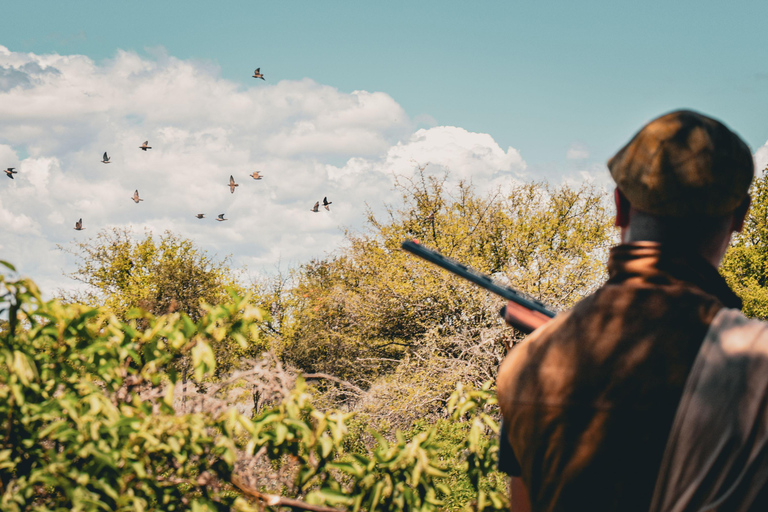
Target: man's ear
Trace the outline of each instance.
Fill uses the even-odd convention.
[[[747,196],[734,212],[733,217],[731,228],[731,232],[741,232],[743,229],[745,221],[751,202],[751,198],[748,194]]]
[[[625,195],[616,187],[614,194],[616,209],[616,215],[615,226],[622,228],[626,228],[629,224],[631,206]]]

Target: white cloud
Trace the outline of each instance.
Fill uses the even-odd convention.
[[[471,181],[478,187],[485,188],[505,183],[519,176],[526,166],[518,151],[511,147],[504,151],[489,134],[471,133],[461,128],[448,126],[440,126],[435,128],[417,130],[408,140],[392,145],[380,159],[352,158],[342,167],[328,166],[329,178],[339,181],[355,181],[359,182],[374,173],[382,174],[381,179],[387,176],[409,174],[416,165],[423,166],[429,164],[430,171],[442,171],[449,170],[451,179]]]
[[[768,167],[768,142],[758,149],[753,156],[755,165],[755,169],[757,173],[760,173]]]
[[[145,228],[158,232],[167,229],[191,238],[211,253],[232,254],[236,264],[248,264],[252,270],[296,263],[328,253],[340,245],[343,237],[340,227],[358,228],[365,219],[366,204],[378,209],[384,201],[394,201],[393,174],[411,173],[416,162],[438,172],[449,168],[456,179],[470,179],[481,188],[509,182],[527,167],[516,148],[502,149],[489,135],[441,125],[422,130],[390,96],[381,92],[354,91],[349,94],[308,79],[296,81],[254,82],[246,87],[220,78],[209,64],[177,59],[160,51],[151,59],[120,50],[115,57],[99,64],[81,55],[40,55],[12,52],[0,45],[0,167],[18,167],[19,173],[13,181],[0,177],[0,248],[5,258],[53,292],[55,287],[73,285],[61,273],[73,270],[72,258],[56,250],[56,245],[83,239],[107,227],[131,226],[139,233]],[[333,203],[330,212],[310,213],[311,206],[326,195]],[[231,174],[240,185],[232,195],[226,185]],[[135,205],[129,198],[137,188],[145,201]],[[247,176],[256,169],[264,173],[264,179],[256,182]],[[86,231],[74,232],[74,222],[81,217]],[[143,153],[138,147],[146,139],[154,149]],[[104,150],[113,158],[109,165],[100,162]],[[214,222],[218,213],[227,213],[228,222]],[[207,213],[204,220],[194,218],[195,213]]]
[[[39,225],[29,217],[22,213],[14,213],[8,209],[0,202],[0,223],[6,233],[15,235],[36,234],[39,232]],[[0,249],[7,250],[8,248],[0,243]]]
[[[584,145],[577,143],[572,143],[566,153],[566,159],[571,160],[583,160],[589,158],[590,154],[586,147]]]

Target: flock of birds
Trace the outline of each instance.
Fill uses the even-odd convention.
[[[230,175],[229,186],[231,194],[234,194],[236,187],[241,186],[235,180],[233,175]],[[14,168],[10,167],[4,171],[8,178],[14,179],[14,174],[19,174]],[[138,188],[130,198],[137,204],[145,199],[140,198]],[[265,80],[264,75],[260,72],[260,68],[256,68],[253,78]],[[153,148],[149,145],[149,141],[146,141],[138,148],[145,152]],[[325,210],[330,211],[329,205],[333,203],[328,201],[326,196],[321,203]],[[106,151],[104,153],[101,162],[105,164],[111,163],[111,159]],[[75,230],[84,230],[82,218],[81,217],[75,224]],[[255,180],[261,180],[263,177],[261,173],[257,171],[249,175]],[[310,210],[311,211],[317,213],[321,204],[318,200]],[[217,216],[216,221],[226,221],[225,214],[223,212]],[[196,218],[201,219],[205,218],[205,213],[197,213]]]

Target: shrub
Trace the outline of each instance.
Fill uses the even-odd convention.
[[[450,466],[440,459],[439,431],[431,427],[412,433],[410,439],[396,431],[394,443],[373,432],[378,444],[364,453],[344,451],[344,446],[352,446],[347,425],[352,415],[333,410],[322,412],[313,407],[302,379],[282,402],[247,419],[233,407],[213,407],[191,414],[177,415],[172,406],[175,386],[180,379],[173,363],[189,353],[195,380],[212,379],[217,364],[211,346],[227,337],[244,346],[255,342],[263,312],[249,304],[248,298],[232,295],[230,303],[203,307],[204,313],[195,323],[184,312],[155,316],[140,310],[127,311],[124,321],[104,309],[42,300],[34,282],[0,277],[0,315],[8,317],[0,332],[0,459],[0,508],[4,511],[49,510],[198,511],[276,509],[284,505],[307,509],[308,502],[329,511],[331,506],[359,510],[435,510],[452,499]],[[455,452],[470,488],[462,487],[462,499],[450,503],[478,510],[505,509],[505,494],[486,484],[495,464],[495,443],[488,443],[488,434],[499,430],[488,410],[496,401],[488,385],[483,390],[458,389],[448,403],[452,421],[466,423],[468,430]],[[236,459],[261,455],[276,463],[289,460],[294,468],[293,497],[283,497],[248,484],[247,476],[234,473]],[[210,400],[215,404],[226,387],[238,385],[239,374],[210,387]]]

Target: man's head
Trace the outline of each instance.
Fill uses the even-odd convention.
[[[697,251],[717,266],[727,247],[732,231],[740,231],[749,205],[748,190],[754,175],[754,166],[749,148],[739,137],[720,122],[692,111],[676,111],[657,118],[649,123],[607,163],[616,184],[617,225],[621,227],[623,241],[652,240]]]

